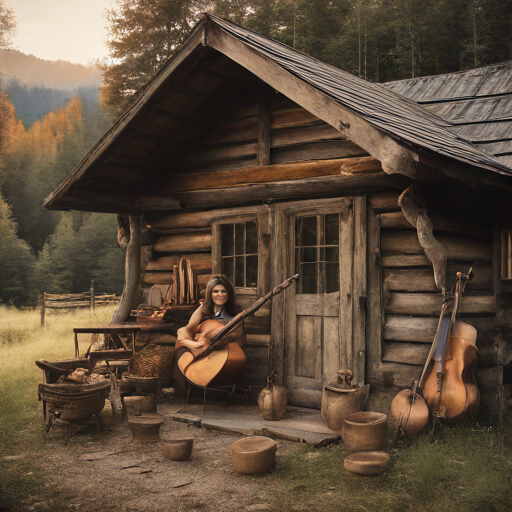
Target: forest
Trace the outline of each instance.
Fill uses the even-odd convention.
[[[108,53],[99,65],[103,81],[101,88],[91,82],[97,71],[76,70],[84,78],[81,84],[68,88],[31,77],[29,84],[26,75],[4,77],[0,92],[0,303],[19,306],[34,305],[40,292],[67,293],[86,291],[92,278],[99,292],[121,292],[123,285],[124,254],[116,245],[116,216],[77,212],[56,212],[43,209],[43,199],[55,188],[108,129],[117,115],[177,50],[204,11],[211,12],[278,40],[323,61],[371,81],[382,82],[458,71],[512,59],[512,0],[301,0],[114,0],[106,12]],[[0,0],[0,55],[14,56],[11,38],[16,29],[16,14]]]

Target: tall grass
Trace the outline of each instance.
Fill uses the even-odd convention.
[[[98,308],[94,311],[77,309],[47,314],[44,328],[40,328],[40,316],[38,311],[21,311],[11,307],[0,306],[0,447],[3,452],[17,445],[21,440],[25,444],[31,440],[35,441],[43,429],[42,406],[38,401],[37,392],[38,383],[42,381],[42,371],[35,364],[36,359],[51,361],[74,358],[74,341],[73,328],[108,324],[113,313],[115,306]]]
[[[451,428],[443,427],[432,438],[427,432],[399,446],[391,446],[392,463],[388,471],[380,477],[360,477],[348,474],[343,467],[343,459],[348,454],[340,445],[320,450],[303,449],[285,457],[280,463],[274,473],[265,478],[265,485],[274,499],[272,510],[278,511],[339,512],[373,511],[386,512],[510,512],[512,508],[512,451],[503,445],[500,433],[474,424]]]

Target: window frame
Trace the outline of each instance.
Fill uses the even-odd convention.
[[[238,296],[261,296],[267,293],[269,268],[269,251],[264,249],[268,244],[267,237],[269,240],[268,229],[268,212],[264,210],[264,213],[250,212],[237,214],[233,213],[228,213],[216,217],[212,222],[212,270],[213,274],[221,274],[221,225],[228,224],[246,223],[251,221],[256,222],[258,237],[258,247],[257,252],[258,258],[257,283],[257,287],[234,287]]]

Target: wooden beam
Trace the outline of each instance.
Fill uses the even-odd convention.
[[[257,183],[263,183],[302,179],[325,176],[337,176],[376,175],[383,174],[380,162],[372,157],[359,157],[354,158],[313,161],[274,165],[267,165],[242,169],[226,171],[198,173],[183,175],[176,175],[167,179],[162,188],[162,194],[173,194],[179,192],[193,190],[221,188]]]
[[[258,166],[265,166],[270,164],[270,126],[271,122],[270,89],[266,84],[261,87],[259,94],[258,126],[258,137],[257,150]]]
[[[249,70],[272,87],[297,103],[310,112],[339,130],[373,156],[382,162],[383,170],[388,173],[401,173],[414,179],[418,157],[414,152],[407,149],[329,96],[313,87],[286,70],[280,65],[242,42],[215,24],[210,24],[206,36],[206,41],[208,45],[229,57],[242,66]]]

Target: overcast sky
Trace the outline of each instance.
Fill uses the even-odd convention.
[[[12,40],[14,48],[26,54],[31,54],[37,57],[48,60],[65,60],[75,63],[87,64],[91,59],[105,57],[108,51],[104,45],[107,21],[104,17],[104,12],[111,4],[111,0],[4,0],[4,5],[13,8],[18,24],[18,31]]]

